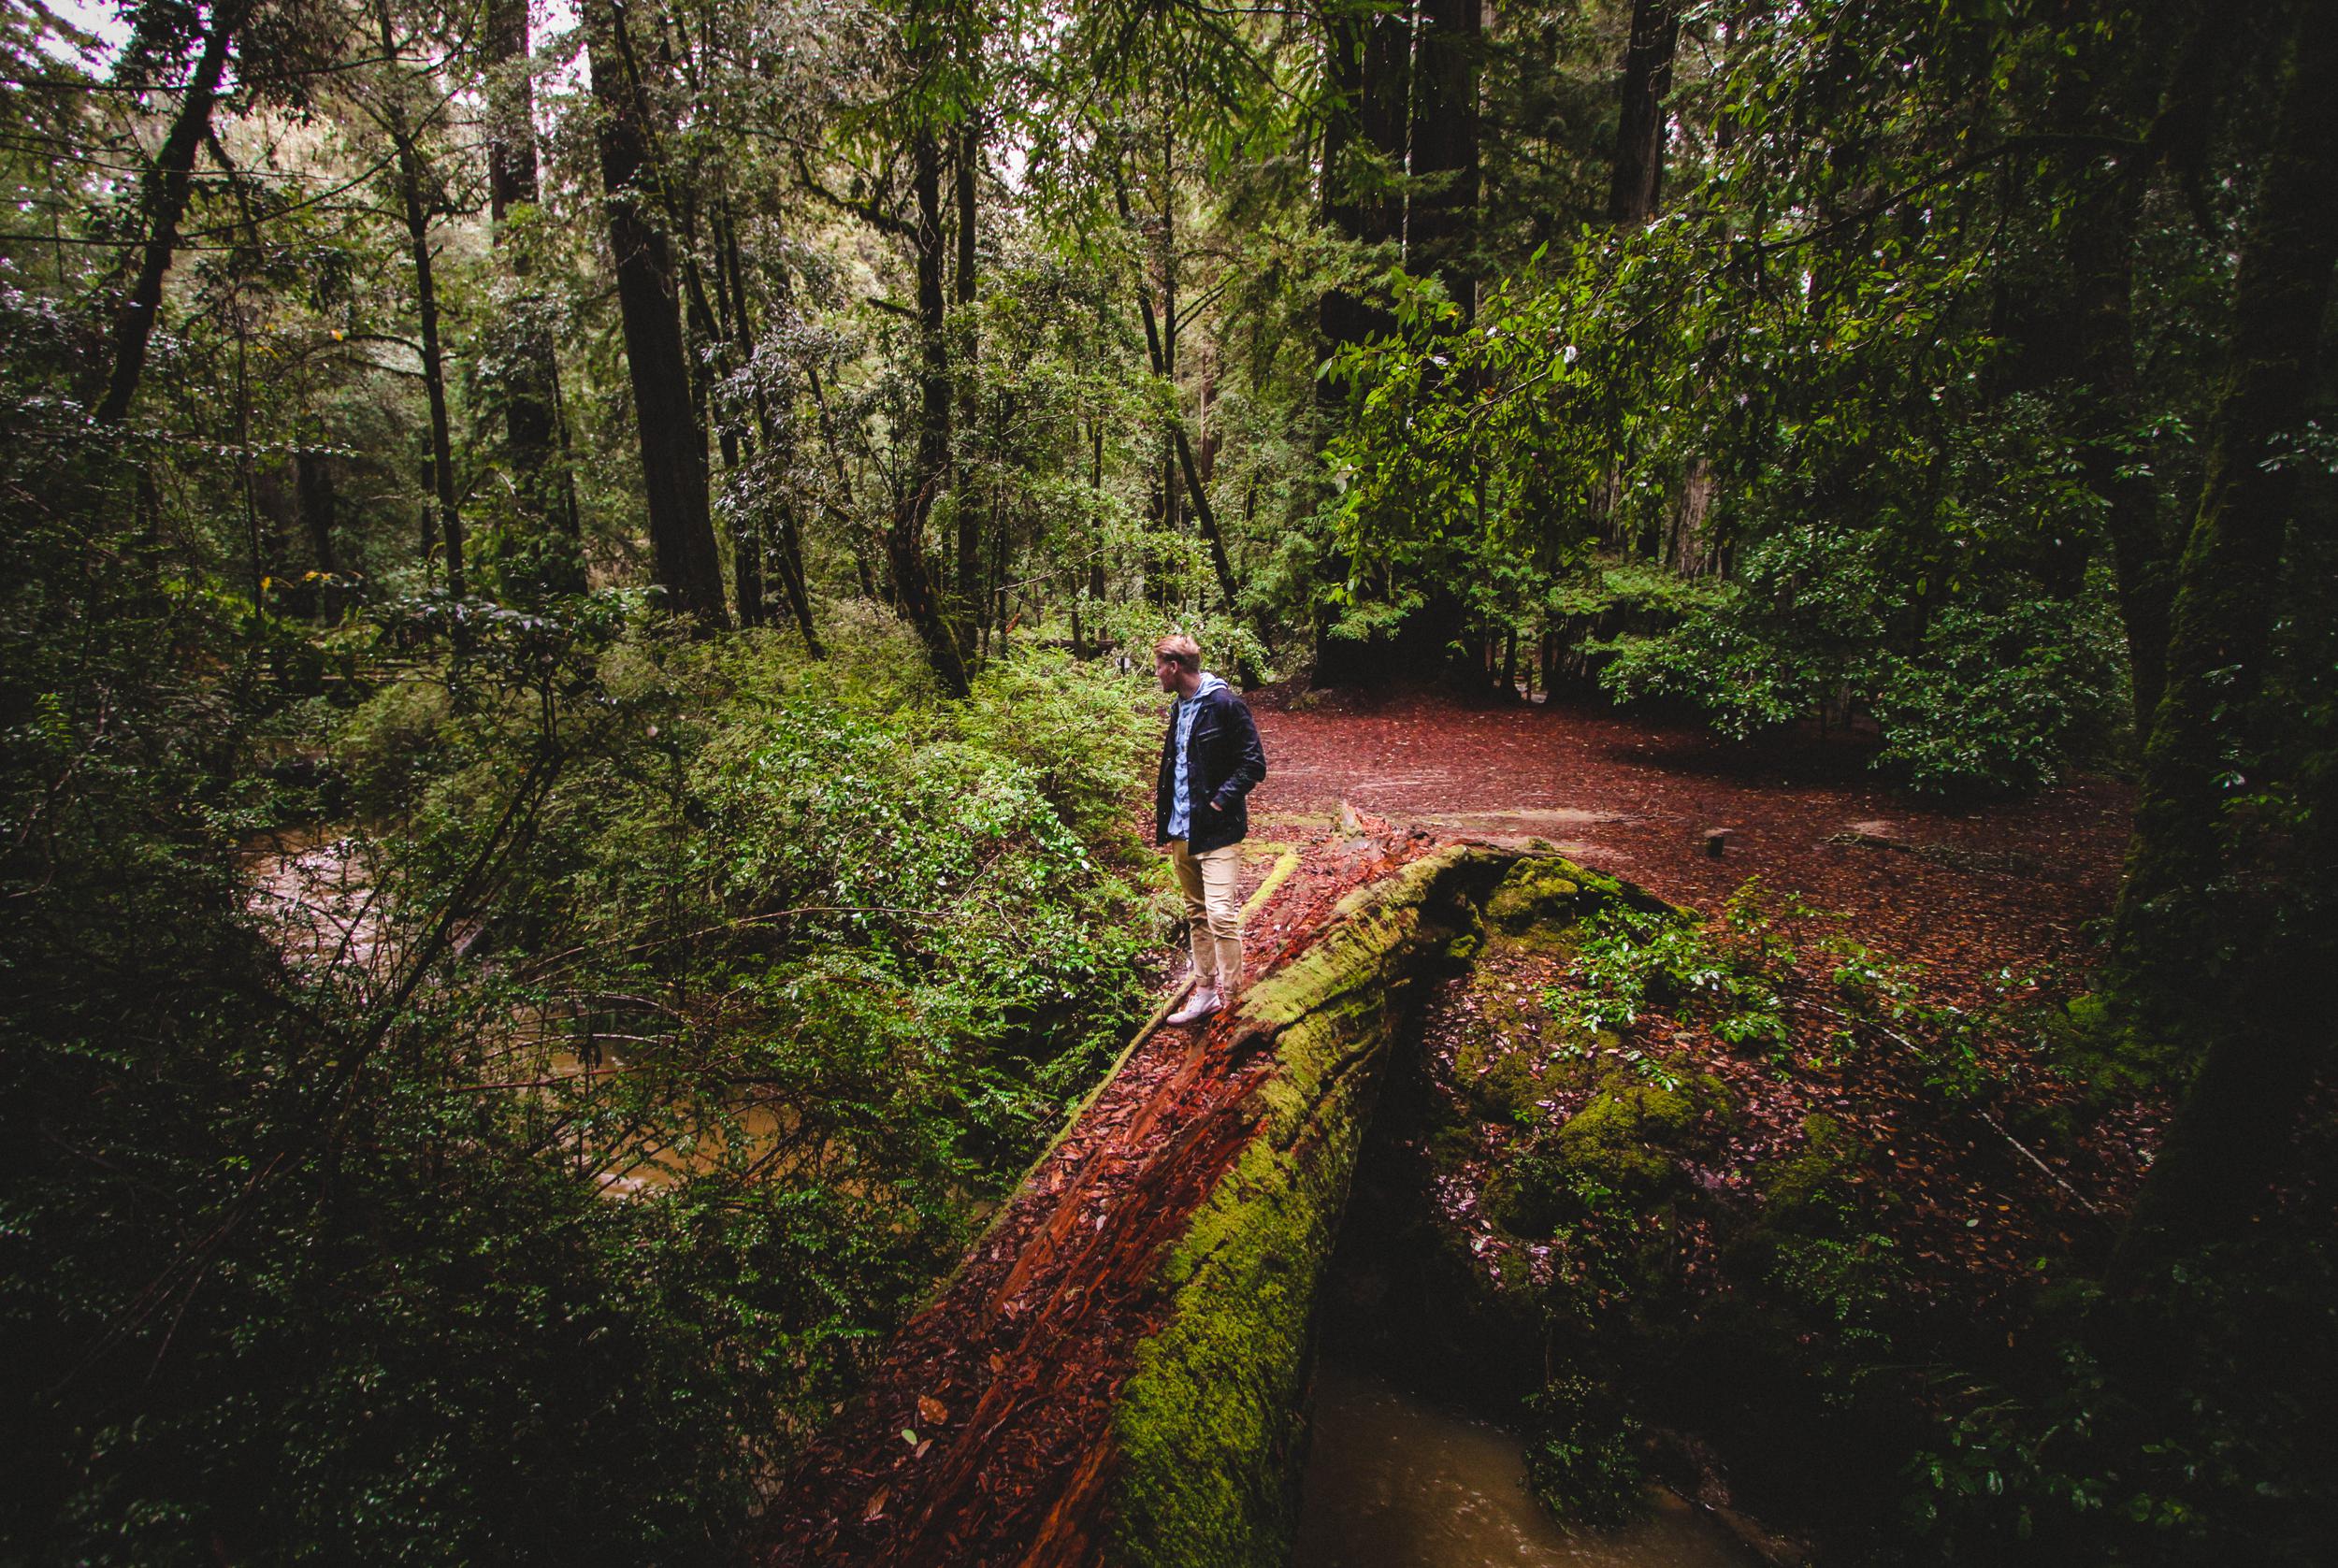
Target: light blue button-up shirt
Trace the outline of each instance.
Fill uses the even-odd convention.
[[[1205,671],[1192,698],[1178,699],[1176,719],[1176,758],[1173,782],[1173,800],[1166,831],[1169,840],[1188,839],[1191,830],[1190,809],[1188,795],[1188,757],[1190,735],[1203,698],[1224,685],[1222,680]]]

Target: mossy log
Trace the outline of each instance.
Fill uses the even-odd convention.
[[[1133,1568],[1247,1568],[1289,1561],[1315,1298],[1337,1233],[1386,1047],[1411,1021],[1422,981],[1474,957],[1492,913],[1507,925],[1561,921],[1613,897],[1639,902],[1648,896],[1554,856],[1458,847],[1422,859],[1342,901],[1319,942],[1247,994],[1220,1048],[1271,1053],[1276,1066],[1253,1094],[1254,1132],[1165,1259],[1162,1280],[1171,1302],[1163,1328],[1142,1345],[1115,1417],[1120,1461],[1112,1491],[1110,1561]]]

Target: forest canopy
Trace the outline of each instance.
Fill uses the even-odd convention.
[[[0,1200],[6,1418],[22,1473],[0,1509],[0,1561],[707,1560],[739,1540],[787,1459],[855,1386],[873,1344],[933,1285],[1143,1014],[1168,923],[1133,814],[1157,733],[1140,676],[1153,638],[1183,629],[1243,684],[1373,691],[1431,676],[1475,700],[1607,703],[1747,739],[1847,731],[1889,785],[1967,801],[2112,771],[2137,791],[2126,881],[2100,932],[2103,1060],[2183,1105],[2100,1283],[2104,1365],[2201,1304],[2184,1281],[2291,1262],[2218,1259],[2292,1170],[2302,1107],[2328,1119],[2320,985],[2338,957],[2338,574],[2328,334],[2338,220],[2338,26],[2316,2],[1314,0],[1290,7],[797,0],[8,0],[0,16],[0,504],[13,567],[0,591],[0,971],[7,977],[0,1115],[21,1157]],[[2145,1500],[2120,1561],[2172,1561],[2223,1529]],[[253,894],[254,847],[298,830],[299,899]],[[2293,1453],[2282,1496],[2330,1496]],[[2013,1549],[1977,1499],[1969,1537]]]

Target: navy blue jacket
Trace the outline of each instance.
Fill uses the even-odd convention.
[[[1266,764],[1255,724],[1247,705],[1231,689],[1221,686],[1202,695],[1188,740],[1189,853],[1197,856],[1244,839],[1248,829],[1247,793],[1266,776]],[[1176,745],[1176,711],[1173,707],[1162,752],[1157,783],[1156,842],[1165,843],[1172,813]]]

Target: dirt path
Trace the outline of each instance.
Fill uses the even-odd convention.
[[[2115,889],[2130,809],[2129,791],[2111,780],[2085,779],[2020,801],[1966,806],[1934,804],[1890,790],[1867,768],[1864,751],[1841,741],[1765,749],[1716,741],[1697,732],[1570,705],[1467,708],[1432,696],[1404,696],[1372,707],[1296,711],[1266,699],[1254,704],[1271,771],[1252,800],[1262,813],[1329,812],[1343,800],[1399,822],[1422,822],[1458,837],[1515,842],[1536,836],[1677,902],[1710,911],[1749,877],[1847,916],[1860,941],[1931,965],[1944,996],[1975,990],[1988,973],[2085,962],[2089,947],[2085,924],[2108,913]],[[1722,857],[1707,856],[1705,833],[1729,829]]]
[[[1860,939],[1929,962],[1944,990],[1979,985],[1984,971],[2083,958],[2082,924],[2105,911],[2115,882],[2128,801],[2117,786],[2090,781],[2017,805],[1961,810],[1914,804],[1875,784],[1839,749],[1768,757],[1604,713],[1566,708],[1473,709],[1411,697],[1364,712],[1295,712],[1257,704],[1271,775],[1254,798],[1257,838],[1299,842],[1301,863],[1248,925],[1263,972],[1306,946],[1338,897],[1445,838],[1550,842],[1676,901],[1710,909],[1749,876],[1851,916]],[[1161,1028],[1144,1040],[1061,1142],[1037,1166],[955,1277],[895,1338],[870,1388],[815,1443],[771,1513],[762,1561],[774,1564],[1054,1565],[1095,1561],[1111,1459],[1111,1415],[1138,1345],[1161,1321],[1156,1264],[1250,1132],[1249,1095],[1263,1069],[1193,1030]],[[1380,838],[1342,838],[1328,818],[1345,801],[1399,825]],[[1706,854],[1708,829],[1730,830],[1722,857]],[[1272,861],[1263,853],[1246,868],[1254,887]]]

